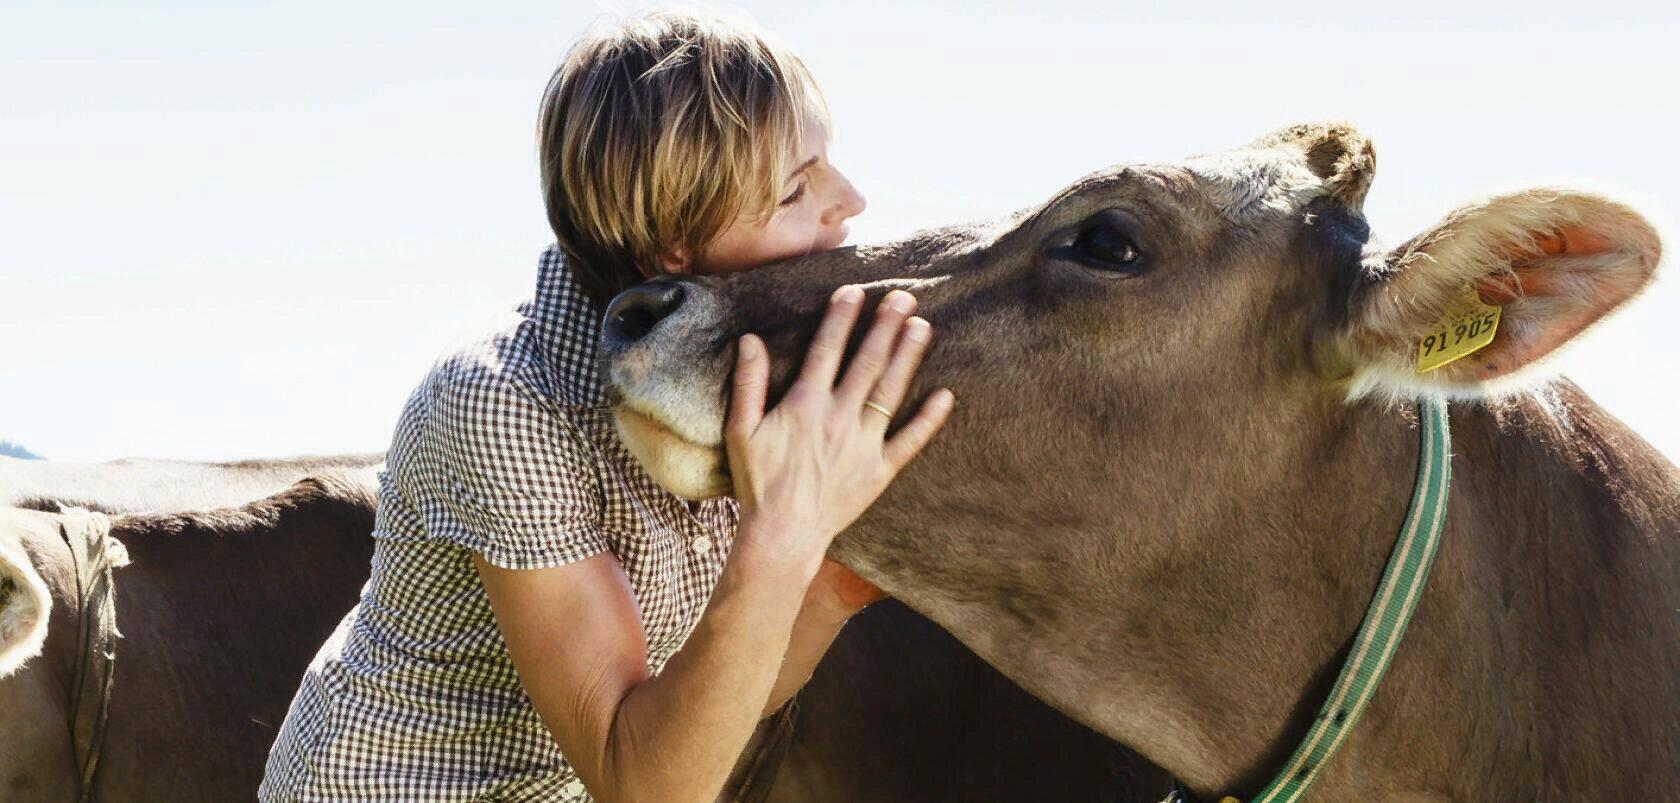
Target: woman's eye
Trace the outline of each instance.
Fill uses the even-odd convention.
[[[797,202],[803,198],[806,188],[806,182],[801,181],[794,191],[780,202],[778,206],[789,206]]]
[[[1082,231],[1076,238],[1073,244],[1074,250],[1087,261],[1110,265],[1120,268],[1127,268],[1136,264],[1140,255],[1134,243],[1122,233],[1109,226],[1095,226]]]

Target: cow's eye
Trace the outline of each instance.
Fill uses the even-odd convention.
[[[1050,255],[1055,258],[1072,261],[1091,269],[1124,275],[1135,275],[1143,272],[1145,256],[1127,230],[1128,217],[1111,210],[1094,216],[1064,238],[1062,242],[1050,249]]]
[[[1135,264],[1140,258],[1138,250],[1128,237],[1114,228],[1104,225],[1097,225],[1081,231],[1073,243],[1073,248],[1085,259],[1121,268],[1126,268]]]

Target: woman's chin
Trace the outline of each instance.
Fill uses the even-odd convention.
[[[724,495],[733,490],[722,446],[703,446],[682,438],[653,418],[626,407],[614,409],[615,426],[621,440],[653,480],[679,497],[695,500]]]

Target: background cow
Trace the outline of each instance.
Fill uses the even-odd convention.
[[[0,572],[43,578],[32,593],[0,599],[0,616],[13,609],[51,610],[43,641],[0,644],[0,665],[43,648],[9,677],[0,677],[0,798],[10,801],[77,800],[78,771],[93,738],[100,688],[76,682],[78,662],[91,659],[100,672],[99,650],[86,647],[74,539],[94,543],[107,534],[130,559],[116,567],[112,584],[119,638],[114,641],[109,707],[92,787],[98,800],[240,800],[253,796],[267,751],[305,665],[356,597],[369,569],[373,501],[363,475],[346,472],[313,475],[286,491],[244,506],[205,512],[138,514],[114,517],[80,511],[57,514],[0,508]]]
[[[127,459],[98,463],[83,463],[20,459],[0,456],[0,505],[54,511],[73,506],[104,513],[199,510],[240,506],[276,492],[312,474],[343,469],[372,469],[384,462],[382,453],[369,453],[207,463],[167,460]]]

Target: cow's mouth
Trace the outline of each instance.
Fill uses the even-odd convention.
[[[662,277],[624,291],[607,307],[599,343],[599,357],[619,437],[653,480],[680,497],[699,499],[728,493],[732,489],[723,444],[723,393],[732,361],[732,349],[718,349],[717,333],[723,326],[725,307],[704,283],[686,278]]]
[[[655,481],[679,496],[690,499],[700,499],[728,493],[732,488],[725,451],[721,443],[699,443],[684,436],[675,428],[666,424],[658,415],[645,412],[628,403],[621,402],[612,409],[619,438]]]

